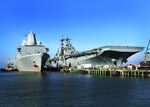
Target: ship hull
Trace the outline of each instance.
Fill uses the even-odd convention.
[[[94,54],[83,56],[73,58],[69,58],[66,60],[66,64],[69,66],[71,63],[71,66],[78,66],[84,64],[91,64],[92,66],[93,67],[106,65],[117,66],[121,66],[123,62],[127,61],[127,58],[132,55],[136,53],[127,53],[129,54],[125,53],[121,53],[120,57],[116,56],[118,57],[111,56],[111,54],[107,54],[107,56],[106,56],[103,54],[100,55]],[[125,55],[129,55],[127,56],[125,58]]]
[[[94,49],[81,52],[72,54],[63,58],[64,57],[59,58],[63,60],[58,60],[58,63],[56,60],[56,64],[62,66],[79,66],[83,64],[91,64],[92,67],[107,65],[117,66],[121,66],[123,64],[121,63],[126,63],[128,58],[133,55],[143,50],[144,48],[145,47],[140,47],[124,46],[103,46],[105,47],[96,48]]]
[[[26,71],[31,72],[41,72],[43,70],[46,60],[46,58],[42,55],[44,54],[39,53],[41,54],[34,54],[26,55],[20,58],[16,59],[15,63],[18,71],[21,71],[28,72]]]
[[[82,52],[75,51],[75,49],[72,45],[69,38],[68,37],[65,39],[62,36],[61,42],[61,46],[58,50],[55,57],[54,58],[52,64],[52,66],[57,67],[70,66],[68,67],[75,66],[82,66],[82,64],[91,65],[91,67],[94,67],[106,65],[111,65],[120,66],[123,64],[121,63],[126,63],[128,58],[134,54],[140,52],[144,49],[144,47],[130,46],[106,46],[95,48],[94,48],[90,50],[80,51]],[[64,47],[64,40],[67,40],[66,41],[66,46]]]

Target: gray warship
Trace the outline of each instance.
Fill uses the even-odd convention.
[[[84,64],[88,64],[92,66],[90,67],[95,67],[107,65],[114,66],[120,66],[123,64],[121,63],[126,63],[128,58],[133,55],[143,50],[144,48],[145,47],[129,46],[105,46],[84,51],[80,52],[76,51],[74,47],[72,45],[70,39],[71,41],[71,39],[67,37],[65,40],[62,36],[61,43],[61,45],[56,54],[53,60],[52,65],[56,67],[69,66],[69,67],[76,66],[80,66]],[[66,41],[66,45],[65,46],[64,41]]]
[[[46,53],[50,50],[49,49],[42,45],[41,42],[39,42],[37,43],[35,35],[33,32],[30,32],[28,35],[27,39],[23,40],[22,45],[17,48],[17,52],[16,57],[14,63],[15,68],[19,71],[28,71],[41,72],[43,69],[48,58],[50,57],[48,53]]]

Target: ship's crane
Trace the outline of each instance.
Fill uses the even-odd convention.
[[[149,47],[150,43],[150,40],[149,40],[146,51],[146,53],[150,51],[150,45]]]
[[[144,61],[147,61],[150,53],[150,41],[149,39],[146,50],[145,57]]]
[[[144,56],[144,61],[141,61],[140,64],[141,65],[138,69],[140,70],[145,69],[143,70],[147,69],[145,70],[150,70],[150,40],[149,40],[147,45],[146,52]]]

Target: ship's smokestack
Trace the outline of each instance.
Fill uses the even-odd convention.
[[[28,35],[27,41],[27,45],[36,45],[37,43],[36,42],[36,38],[34,33],[32,32],[31,31]]]

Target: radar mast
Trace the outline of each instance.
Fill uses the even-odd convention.
[[[64,55],[64,41],[66,39],[64,39],[62,34],[62,39],[60,40],[61,42],[61,55]]]

